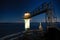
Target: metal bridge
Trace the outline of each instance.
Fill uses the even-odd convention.
[[[46,2],[39,6],[31,12],[30,12],[31,13],[31,16],[27,17],[26,18],[24,17],[24,19],[32,18],[32,17],[45,13],[46,15],[45,15],[45,21],[47,23],[47,27],[54,27],[53,21],[56,22],[56,17],[54,16],[54,9],[53,9],[53,6],[51,2],[48,3]],[[55,20],[55,21],[54,20]]]

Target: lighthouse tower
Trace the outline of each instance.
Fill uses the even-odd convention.
[[[27,11],[24,15],[24,16],[25,28],[26,31],[30,29],[30,20],[29,16],[30,18],[30,13],[28,12]]]

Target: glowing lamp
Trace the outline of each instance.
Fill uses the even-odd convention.
[[[29,14],[28,12],[24,14],[24,19],[29,19],[30,15],[31,17],[30,12]]]

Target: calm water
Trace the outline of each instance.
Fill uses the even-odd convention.
[[[10,34],[20,32],[25,30],[24,27],[24,23],[0,23],[0,37]],[[31,27],[30,25],[31,29],[30,27],[31,30],[38,29],[39,25],[39,23],[34,22],[36,23],[31,23]],[[46,23],[42,23],[43,29],[46,30]],[[59,27],[60,29],[60,23],[58,23],[60,22],[56,23],[57,27]]]

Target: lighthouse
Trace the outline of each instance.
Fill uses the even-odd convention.
[[[25,26],[25,30],[29,30],[30,28],[30,20],[29,16],[30,18],[30,13],[28,12],[27,11],[24,15],[24,20]]]

